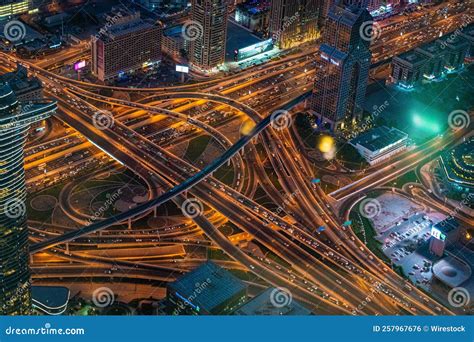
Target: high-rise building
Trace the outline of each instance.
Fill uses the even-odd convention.
[[[318,20],[324,3],[320,0],[273,0],[271,5],[270,22],[270,32],[275,44],[281,48],[289,48],[314,39],[318,38]]]
[[[316,79],[310,104],[310,110],[317,118],[320,125],[325,126],[332,130],[339,130],[344,128],[346,124],[357,121],[362,115],[362,108],[366,91],[371,61],[370,43],[373,19],[367,10],[364,2],[354,5],[341,2],[332,7],[328,15],[323,42],[320,48],[321,62],[316,71]]]
[[[109,14],[103,27],[96,35],[91,37],[91,55],[92,64],[91,71],[99,80],[104,81],[110,80],[119,77],[128,72],[133,72],[145,66],[148,66],[158,62],[161,58],[161,48],[162,30],[161,25],[146,21],[140,18],[140,12],[126,13],[118,9]]]
[[[32,10],[33,0],[0,0],[0,20],[8,20],[11,16],[15,15],[19,15],[27,12]]]
[[[190,61],[193,67],[202,71],[211,71],[225,62],[225,50],[227,34],[227,25],[228,7],[227,0],[192,0],[192,21],[184,24],[183,33],[186,39],[190,40]]]
[[[56,108],[56,103],[51,101],[20,103],[8,83],[2,83],[0,89],[0,236],[0,315],[8,315],[25,314],[29,312],[31,303],[30,286],[28,235],[26,220],[26,193],[23,149],[28,128],[31,124],[49,117]]]

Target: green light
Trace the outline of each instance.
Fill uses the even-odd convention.
[[[414,115],[413,119],[413,123],[414,121],[415,125],[420,126],[423,122],[422,118],[420,116],[416,115]]]
[[[415,114],[412,119],[414,124],[418,127],[421,127],[427,129],[435,133],[437,133],[441,131],[441,127],[436,123],[432,121],[426,119],[416,114]]]

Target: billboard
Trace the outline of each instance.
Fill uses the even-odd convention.
[[[86,65],[86,61],[84,60],[80,61],[79,61],[74,64],[74,70],[77,71],[85,67]]]
[[[446,235],[443,233],[438,229],[434,227],[432,227],[431,232],[431,236],[439,240],[444,241],[446,240]]]
[[[234,51],[234,60],[239,61],[252,57],[261,53],[269,51],[273,49],[273,40],[271,39],[267,39],[267,40],[260,42],[257,43]]]
[[[189,73],[189,68],[188,66],[180,65],[176,65],[176,71],[179,72],[185,73]]]

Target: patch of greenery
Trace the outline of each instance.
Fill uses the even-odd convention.
[[[402,188],[404,184],[411,183],[420,183],[420,182],[415,171],[413,170],[412,170],[402,175],[396,179],[386,184],[385,186]]]
[[[214,177],[225,184],[231,186],[234,180],[234,168],[232,164],[228,165],[227,162],[214,172]]]
[[[195,138],[194,138],[190,141],[184,157],[186,159],[192,162],[194,162],[202,155],[209,143],[212,138],[211,136],[207,135],[201,135]]]

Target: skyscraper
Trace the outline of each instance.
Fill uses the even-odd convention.
[[[270,22],[270,33],[274,40],[275,44],[282,48],[287,48],[298,45],[307,41],[312,40],[318,37],[318,30],[317,25],[323,3],[322,0],[273,0],[271,5]]]
[[[371,53],[369,48],[371,39],[373,19],[367,10],[364,2],[355,5],[344,2],[339,3],[332,7],[328,15],[324,37],[320,50],[321,62],[317,69],[316,79],[310,104],[311,110],[318,118],[320,125],[326,125],[333,130],[338,130],[344,128],[345,124],[355,121],[361,117],[371,61]]]
[[[190,40],[190,62],[196,69],[204,71],[210,71],[225,62],[225,51],[227,32],[227,0],[192,0],[192,21],[185,23],[183,30],[183,34],[186,39]]]
[[[30,309],[31,300],[30,291],[30,276],[28,264],[29,259],[28,236],[26,217],[26,193],[23,149],[28,128],[31,124],[48,117],[56,108],[56,103],[51,101],[32,102],[23,104],[19,102],[8,83],[1,83],[0,88],[0,234],[0,315],[6,315],[27,314]]]

